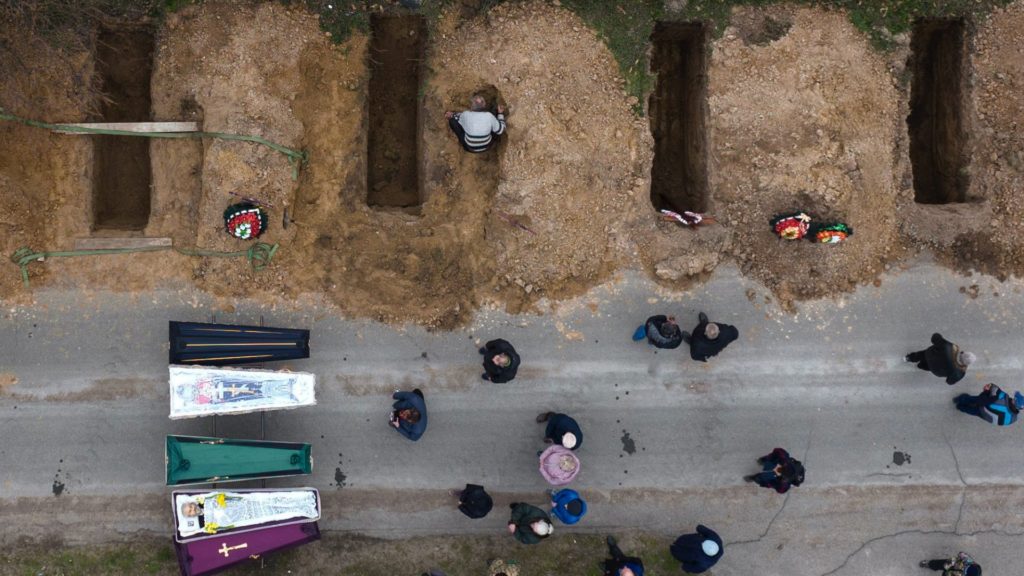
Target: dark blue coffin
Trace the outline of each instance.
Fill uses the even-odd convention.
[[[224,366],[296,359],[309,357],[309,330],[251,326],[184,322],[170,321],[169,326],[169,339],[170,343],[169,360],[170,364],[187,365]]]

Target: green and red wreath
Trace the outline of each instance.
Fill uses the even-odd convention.
[[[234,237],[245,240],[257,238],[265,231],[268,219],[267,213],[256,204],[245,202],[231,205],[224,211],[224,219],[227,232]]]

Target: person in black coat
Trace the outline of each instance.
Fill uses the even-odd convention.
[[[491,510],[493,506],[493,501],[490,495],[488,495],[482,486],[468,483],[462,491],[456,490],[450,491],[451,495],[458,497],[459,503],[458,509],[469,518],[476,519],[485,517]]]
[[[955,384],[963,378],[969,365],[976,359],[975,355],[962,349],[957,345],[944,339],[939,333],[934,333],[931,339],[932,345],[924,350],[911,353],[905,356],[905,361],[915,363],[919,369],[931,372],[935,375],[946,379],[947,384],[951,385]]]
[[[717,533],[703,525],[697,525],[695,534],[686,534],[679,537],[670,547],[670,552],[673,557],[680,562],[684,571],[695,574],[704,572],[716,564],[724,553],[724,547],[721,539]]]
[[[639,327],[634,333],[633,337],[634,341],[641,341],[646,337],[648,343],[658,348],[665,349],[673,349],[678,347],[682,341],[682,332],[675,320],[675,316],[656,315],[648,318],[643,326]]]
[[[571,450],[576,450],[582,444],[582,432],[576,420],[566,414],[550,412],[540,414],[537,418],[537,423],[547,422],[545,433],[545,441],[551,443],[555,443],[563,446]]]
[[[715,356],[724,349],[732,342],[738,339],[738,330],[733,326],[720,323],[710,323],[705,313],[699,312],[699,324],[693,329],[692,333],[683,332],[682,337],[690,346],[691,359],[706,362],[708,358]]]
[[[511,344],[502,338],[487,342],[479,351],[484,357],[483,365],[485,372],[481,377],[495,383],[506,383],[515,378],[520,362],[520,357]]]
[[[630,557],[625,555],[617,544],[616,539],[612,536],[607,536],[606,541],[611,558],[600,563],[604,576],[644,576],[644,567],[642,559],[638,557]]]
[[[805,478],[805,469],[801,462],[791,457],[785,449],[776,447],[770,454],[757,459],[757,463],[762,466],[762,472],[744,477],[744,481],[757,483],[760,487],[772,488],[782,495],[794,486],[800,486]]]

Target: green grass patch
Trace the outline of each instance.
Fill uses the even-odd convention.
[[[626,82],[626,92],[638,99],[633,107],[635,114],[643,116],[644,100],[652,88],[654,79],[648,74],[649,65],[647,53],[649,42],[655,23],[662,15],[662,0],[562,0],[562,5],[575,13],[597,32],[617,60],[621,73]]]
[[[1008,5],[1013,0],[792,0],[791,4],[803,5],[845,10],[854,25],[871,38],[873,46],[881,50],[890,50],[895,44],[892,37],[910,30],[915,19],[926,17],[960,17],[983,18],[994,8]],[[719,36],[727,25],[732,8],[739,6],[765,6],[783,3],[764,0],[690,0],[682,11],[669,15],[671,19],[694,20],[699,19],[712,22],[716,32]]]

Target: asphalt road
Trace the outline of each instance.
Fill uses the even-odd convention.
[[[514,316],[485,308],[467,329],[442,333],[340,318],[331,308],[311,298],[277,309],[238,301],[230,307],[189,291],[139,295],[42,291],[34,307],[6,306],[0,324],[0,383],[7,382],[0,400],[0,543],[56,532],[71,543],[124,539],[139,531],[170,534],[169,490],[163,484],[163,439],[166,433],[260,437],[313,443],[316,467],[312,476],[271,481],[272,486],[307,485],[321,489],[325,506],[321,528],[391,538],[443,533],[499,533],[507,519],[504,504],[521,498],[541,505],[546,485],[536,469],[543,428],[533,418],[547,409],[571,413],[583,425],[582,470],[574,486],[587,498],[592,510],[579,526],[557,528],[557,534],[634,529],[675,535],[700,522],[719,530],[727,550],[714,575],[918,575],[917,560],[965,549],[976,556],[990,575],[1023,575],[1024,465],[1020,447],[1022,424],[1002,430],[955,411],[950,401],[959,392],[977,393],[990,380],[1012,392],[1019,381],[1024,282],[962,277],[923,261],[843,298],[802,304],[795,315],[780,310],[764,288],[728,268],[687,293],[670,293],[637,275],[626,275],[573,301],[546,306],[543,314]],[[289,367],[318,375],[318,406],[256,415],[172,421],[167,418],[167,320],[260,323],[269,325],[311,327],[314,355]],[[707,365],[691,361],[684,350],[662,351],[629,341],[633,329],[652,313],[673,312],[688,330],[699,310],[740,329],[740,339]],[[979,355],[964,381],[954,387],[901,361],[905,353],[926,347],[935,330]],[[807,483],[784,496],[743,483],[742,476],[756,471],[755,457],[783,445],[807,465]],[[424,389],[431,423],[421,442],[411,443],[386,427],[390,391],[415,387]],[[480,380],[479,343],[496,336],[513,341],[524,360],[518,379],[499,386]],[[494,513],[473,522],[456,512],[445,491],[468,482],[484,484],[497,500]]]

